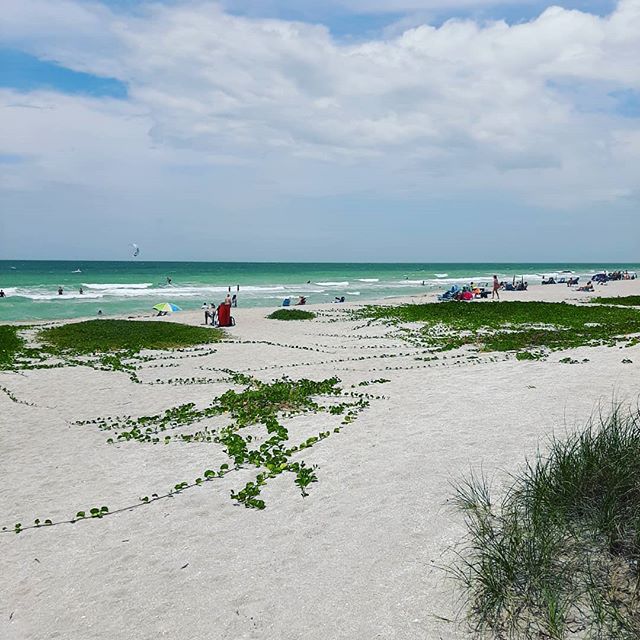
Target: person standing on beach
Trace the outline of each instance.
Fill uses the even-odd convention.
[[[237,307],[237,295],[235,294],[233,294],[231,298],[231,306],[233,307]]]
[[[232,301],[231,298],[230,293],[227,293],[227,294],[225,298],[224,304],[227,305],[231,306]]]
[[[492,297],[492,301],[496,296],[498,300],[500,300],[499,293],[500,286],[500,282],[498,280],[497,275],[493,275],[493,282]]]

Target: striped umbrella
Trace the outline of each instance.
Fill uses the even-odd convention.
[[[182,309],[178,306],[172,303],[163,302],[165,303],[160,303],[153,306],[153,309],[162,312],[170,313],[172,312],[181,311]]]

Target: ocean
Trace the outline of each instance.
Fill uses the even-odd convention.
[[[445,289],[455,283],[488,282],[494,273],[502,280],[522,277],[531,284],[539,283],[544,275],[579,275],[583,279],[599,271],[626,270],[640,273],[640,264],[512,263],[497,264],[485,263],[386,264],[376,263],[254,263],[146,262],[134,260],[127,261],[0,261],[0,286],[7,296],[0,299],[0,321],[25,321],[97,316],[99,310],[106,316],[151,312],[151,307],[160,302],[172,302],[184,309],[199,309],[203,302],[221,303],[229,289],[238,295],[239,306],[258,307],[279,307],[285,297],[306,296],[308,303],[332,302],[336,296],[357,302]],[[60,286],[64,294],[57,294]]]

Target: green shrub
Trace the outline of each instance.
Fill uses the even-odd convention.
[[[275,311],[268,316],[269,319],[282,320],[288,321],[289,320],[308,320],[316,318],[316,314],[312,312],[299,309],[286,309],[282,308]]]
[[[143,349],[172,349],[210,343],[219,341],[224,335],[221,330],[166,322],[140,321],[101,319],[82,322],[70,323],[40,331],[37,338],[47,347],[77,353],[89,353],[122,350],[137,352]]]

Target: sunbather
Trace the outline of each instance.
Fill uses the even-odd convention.
[[[591,280],[584,286],[578,288],[578,291],[587,292],[592,292],[595,290]]]

